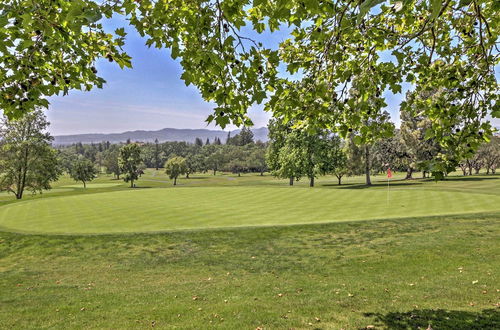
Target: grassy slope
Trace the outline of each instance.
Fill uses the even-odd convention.
[[[498,271],[500,267],[500,249],[497,243],[500,232],[498,213],[465,215],[292,226],[188,231],[157,234],[144,234],[68,236],[30,235],[0,232],[0,328],[150,328],[206,328],[212,325],[225,329],[290,328],[354,329],[374,325],[381,328],[407,329],[433,325],[434,329],[476,329],[500,328]],[[436,184],[416,182],[400,187],[472,193],[469,198],[493,201],[500,193],[498,177],[455,178],[451,181]],[[271,186],[285,182],[251,176],[234,180],[223,177],[196,179],[181,182],[199,186],[224,185],[262,185]],[[29,199],[47,200],[64,195],[85,195],[126,189],[122,186],[102,186],[92,189],[60,188],[74,183],[66,179],[56,185],[57,189],[69,189]],[[143,182],[156,187],[170,185],[163,178],[149,173]],[[331,189],[332,178],[325,178],[317,189],[325,193]],[[116,182],[100,178],[99,184]],[[359,188],[355,177],[350,188]],[[382,186],[369,189],[374,192],[385,187],[382,180]],[[10,197],[2,197],[7,205]]]
[[[500,235],[497,215],[443,217],[386,221],[378,221],[252,229],[241,229],[112,236],[36,236],[7,233],[0,234],[0,293],[0,323],[6,328],[148,328],[154,320],[157,327],[203,329],[212,324],[224,329],[291,328],[354,329],[371,325],[382,327],[401,328],[433,325],[435,329],[471,329],[471,322],[483,329],[500,327],[498,307],[498,280],[495,276],[500,266],[499,247],[494,242]]]

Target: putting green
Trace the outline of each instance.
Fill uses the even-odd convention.
[[[48,198],[10,204],[0,207],[0,227],[13,231],[43,233],[115,233],[160,231],[186,229],[243,226],[277,225],[307,223],[406,217],[500,211],[500,196],[483,196],[479,194],[421,189],[393,190],[388,203],[386,190],[334,189],[308,189],[249,187],[184,187],[171,189],[142,189],[74,196]]]

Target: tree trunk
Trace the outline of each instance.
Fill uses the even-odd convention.
[[[177,177],[174,177],[174,186],[176,186],[176,183]]]
[[[84,186],[84,189],[86,189],[86,183],[83,179],[82,181]]]
[[[215,177],[216,173],[216,169],[214,169],[213,174]]]
[[[405,180],[412,179],[413,169],[410,167],[407,168],[407,173],[405,179]]]
[[[371,185],[370,172],[370,158],[369,160],[370,155],[369,150],[369,146],[367,145],[365,145],[365,171],[366,181],[366,185],[369,186]]]
[[[338,181],[338,185],[341,185],[341,182],[342,176],[337,176]]]
[[[289,181],[289,185],[292,186],[293,186],[294,179],[293,175],[292,177],[290,177]]]
[[[186,175],[186,179],[189,179],[189,174],[191,173],[187,172]]]
[[[475,174],[479,174],[480,172],[480,168],[476,168],[475,170]]]
[[[134,180],[131,180],[131,183],[130,188],[133,188],[134,186]]]
[[[488,167],[487,166],[487,170],[486,174],[489,175],[490,173],[490,168]]]
[[[263,171],[260,171],[260,176],[263,176]]]
[[[314,187],[314,182],[315,178],[316,177],[312,176],[310,178],[310,187]]]

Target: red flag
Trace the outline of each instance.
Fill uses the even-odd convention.
[[[388,178],[392,178],[392,173],[390,168],[388,168],[387,172],[387,176]]]

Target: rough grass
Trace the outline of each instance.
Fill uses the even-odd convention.
[[[498,214],[344,223],[333,224],[177,232],[173,233],[87,236],[46,236],[0,233],[0,324],[5,328],[148,328],[153,324],[159,328],[204,329],[212,326],[225,329],[286,329],[290,328],[355,329],[373,325],[379,328],[414,329],[431,325],[436,329],[493,329],[499,327],[498,292],[499,246],[493,242],[499,237]]]
[[[358,329],[368,327],[396,329],[425,329],[430,325],[435,329],[500,329],[499,292],[500,247],[498,243],[500,211],[486,213],[305,225],[192,230],[145,234],[49,235],[0,232],[0,328],[13,329],[41,328],[72,329],[103,328],[107,329],[140,328],[199,329],[211,328],[232,329]],[[246,186],[262,186],[263,191],[282,191],[317,196],[345,193],[354,198],[363,193],[384,193],[386,188],[382,177],[379,185],[365,190],[358,178],[352,178],[348,188],[332,186],[334,178],[323,178],[317,188],[309,189],[303,184],[293,188],[278,187],[287,183],[266,177],[248,176],[237,178],[222,176],[183,180],[184,188],[170,188],[170,182],[154,172],[148,172],[141,184],[165,189],[136,189],[133,193],[141,194],[149,191],[174,192],[204,186],[192,190],[217,189],[214,185],[228,186],[222,190],[255,189]],[[472,212],[477,203],[495,209],[500,190],[498,176],[478,176],[469,178],[454,177],[439,183],[418,180],[394,183],[395,189],[466,195],[454,208]],[[14,202],[11,197],[0,197],[5,207],[70,198],[89,198],[123,193],[124,185],[56,192],[39,197],[28,197],[26,202]],[[370,199],[363,194],[358,204],[349,204],[352,212],[365,212],[362,205]],[[55,188],[73,184],[66,177]],[[322,206],[328,208],[335,199],[325,198]],[[101,178],[95,184],[115,182],[109,178]],[[417,210],[426,210],[429,204],[423,203]],[[56,204],[52,212],[57,213],[62,204]],[[398,215],[410,216],[405,211]]]

